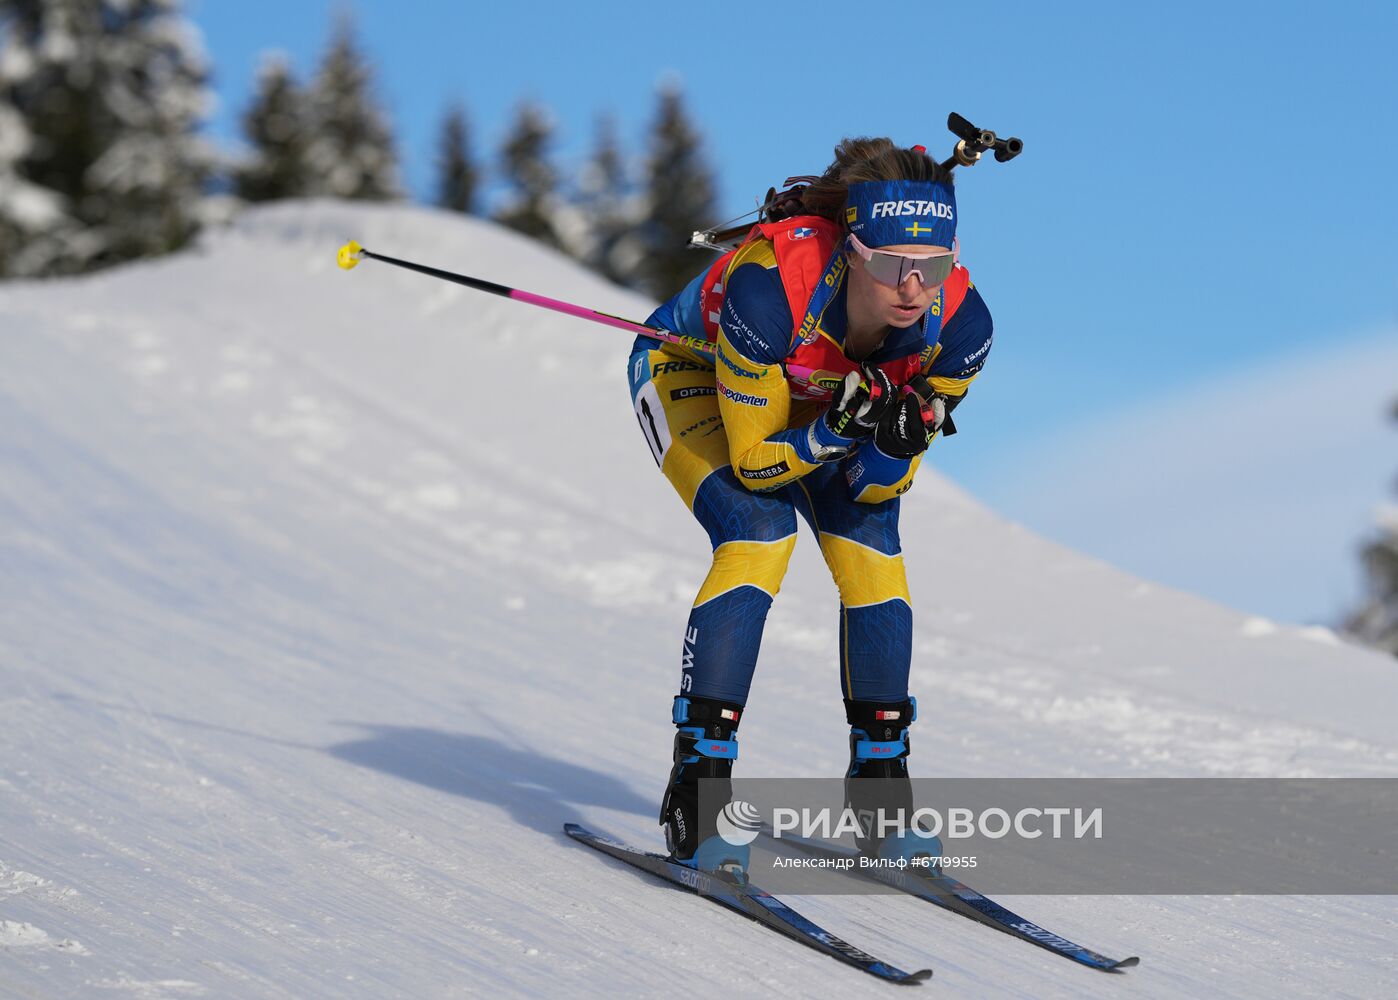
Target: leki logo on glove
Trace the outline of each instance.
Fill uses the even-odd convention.
[[[744,846],[752,843],[759,834],[762,826],[759,810],[749,802],[736,800],[726,804],[716,819],[717,832],[723,840],[733,846]]]

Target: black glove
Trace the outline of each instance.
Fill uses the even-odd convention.
[[[866,437],[873,432],[896,398],[896,390],[887,374],[876,367],[864,366],[863,370],[848,373],[839,387],[835,390],[833,402],[824,417],[825,425],[834,434],[846,440]]]
[[[908,386],[894,403],[885,410],[874,432],[874,443],[881,452],[894,458],[911,459],[925,451],[946,417],[945,397],[934,393],[926,402]]]

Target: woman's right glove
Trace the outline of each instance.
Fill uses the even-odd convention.
[[[895,397],[896,391],[886,372],[866,365],[863,370],[848,373],[835,391],[832,404],[825,414],[808,425],[806,443],[813,460],[817,462],[830,462],[843,458],[857,440],[865,438],[874,432],[879,420]]]
[[[832,404],[824,417],[826,427],[837,436],[847,439],[863,438],[874,432],[883,416],[897,397],[897,391],[888,375],[881,368],[865,365],[862,370],[848,373],[835,393]]]

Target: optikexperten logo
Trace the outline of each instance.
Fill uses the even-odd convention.
[[[720,394],[733,402],[746,405],[760,407],[766,407],[769,402],[766,398],[736,391],[726,385],[721,381],[717,381],[716,386]]]

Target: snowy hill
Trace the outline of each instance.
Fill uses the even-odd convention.
[[[651,305],[488,223],[408,208],[294,204],[253,212],[196,251],[75,281],[0,285],[0,997],[422,997],[506,994],[757,996],[877,990],[864,976],[608,861],[562,836],[569,818],[657,847],[656,802],[667,771],[680,631],[708,561],[706,539],[654,468],[625,396],[626,335],[369,262],[348,275],[333,264],[344,239],[641,319]],[[1327,633],[1278,627],[1127,576],[1005,524],[927,468],[905,501],[904,537],[917,614],[913,689],[945,722],[917,724],[916,776],[1377,776],[1398,772],[1398,671],[1389,659],[1338,644]],[[811,897],[800,902],[807,915],[905,968],[935,967],[931,989],[947,996],[1384,996],[1396,991],[1394,900],[1376,897],[1040,897],[1006,900],[1054,929],[1143,963],[1125,976],[1102,976],[905,897]],[[772,616],[743,733],[743,776],[835,776],[847,757],[836,669],[836,595],[811,538],[803,538]],[[974,447],[969,432],[936,448]]]

